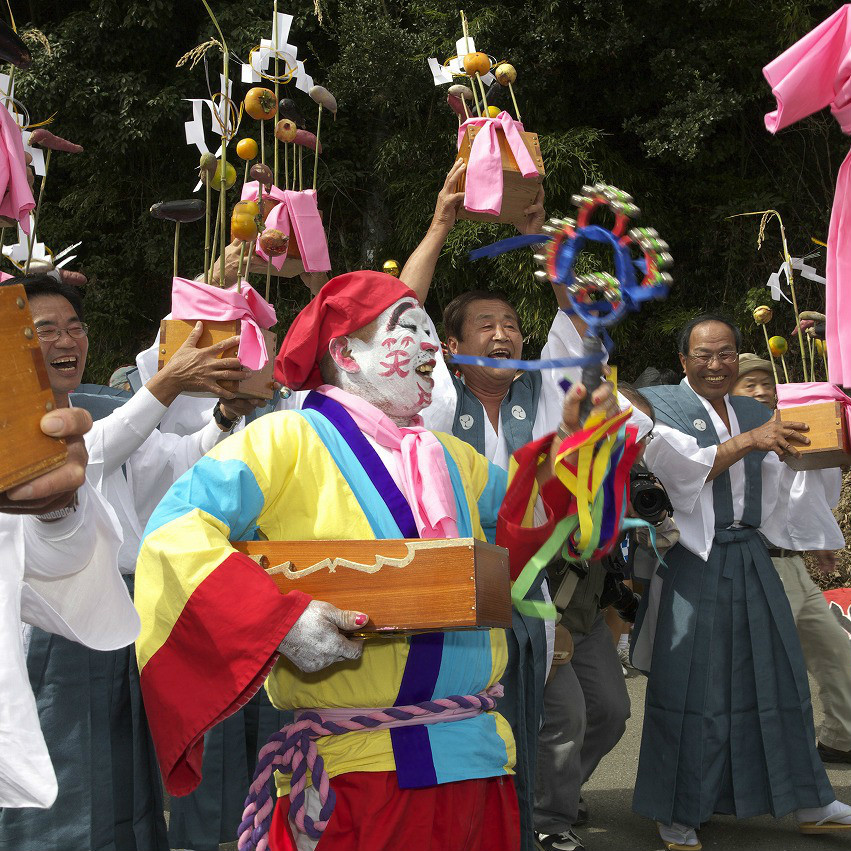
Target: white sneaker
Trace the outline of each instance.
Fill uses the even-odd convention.
[[[578,835],[574,833],[572,829],[568,829],[568,831],[558,834],[549,834],[536,833],[536,847],[542,851],[585,851],[585,847]]]

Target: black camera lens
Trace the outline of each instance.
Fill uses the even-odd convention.
[[[667,514],[673,512],[668,495],[663,486],[653,474],[641,465],[636,465],[631,471],[630,498],[634,513],[641,519],[654,525],[661,523]]]

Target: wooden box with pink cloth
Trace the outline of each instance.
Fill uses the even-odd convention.
[[[458,218],[479,221],[515,223],[523,219],[524,211],[535,202],[543,180],[544,166],[538,136],[525,130],[521,120],[513,85],[517,77],[515,66],[476,50],[474,39],[469,35],[466,17],[461,11],[463,36],[456,41],[456,54],[441,65],[435,57],[428,60],[435,85],[450,84],[447,100],[450,107],[458,116],[457,157],[467,163],[466,173],[459,179],[458,190],[466,192],[464,203],[458,212]],[[516,117],[496,103],[509,97]],[[455,82],[456,78],[469,80],[469,86]]]
[[[160,334],[160,369],[186,340],[196,321],[204,320],[204,331],[198,345],[209,345],[240,334],[237,358],[254,373],[237,384],[223,381],[223,386],[242,397],[271,399],[274,393],[273,366],[276,338],[271,330],[277,320],[271,301],[271,280],[330,271],[327,241],[317,201],[317,182],[321,144],[319,139],[324,111],[336,116],[337,101],[327,89],[314,83],[289,40],[292,16],[279,13],[275,3],[271,39],[262,39],[241,65],[241,82],[251,85],[238,109],[234,101],[229,69],[232,59],[223,33],[218,29],[219,41],[208,42],[189,52],[178,64],[195,63],[213,46],[222,50],[221,90],[208,99],[192,98],[193,118],[185,124],[186,141],[200,151],[198,190],[204,187],[206,200],[194,199],[154,205],[152,215],[175,222],[174,272],[171,316],[162,322]],[[205,218],[204,272],[199,281],[177,276],[180,224]],[[226,158],[231,142],[243,167],[239,200],[233,205],[230,217],[230,244],[227,239],[227,193],[237,184],[237,169]],[[307,94],[318,109],[315,133],[310,130],[293,97],[297,91]],[[247,135],[235,142],[246,116],[259,124],[259,141]],[[251,273],[265,277],[264,297],[248,282]],[[208,132],[218,137],[212,152],[206,143]],[[213,217],[212,191],[219,193]],[[267,142],[267,123],[271,120],[273,129]],[[223,351],[222,356],[233,357],[234,348]],[[269,82],[270,88],[251,84]]]

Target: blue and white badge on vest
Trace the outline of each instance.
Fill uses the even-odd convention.
[[[461,426],[465,431],[471,429],[474,424],[474,418],[468,414],[464,414],[459,417],[459,422]]]
[[[518,420],[525,420],[527,416],[524,408],[519,405],[514,405],[511,410],[511,413],[514,418]]]
[[[693,425],[698,431],[702,432],[706,430],[707,426],[706,422],[702,419],[696,419],[693,421]]]

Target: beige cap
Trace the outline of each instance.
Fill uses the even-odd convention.
[[[759,370],[765,371],[774,380],[774,372],[771,362],[760,357],[753,353],[739,353],[739,376],[740,378],[747,373],[752,371]]]

